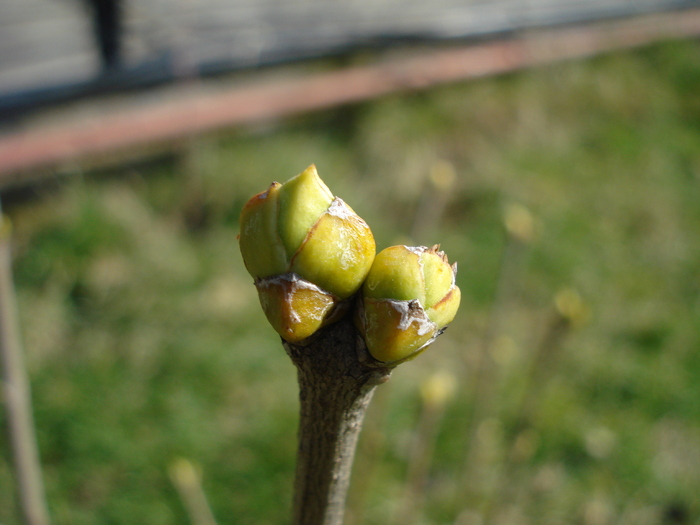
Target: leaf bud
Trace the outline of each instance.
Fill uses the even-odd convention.
[[[437,245],[430,248],[424,246],[410,247],[401,245],[387,248],[377,255],[362,288],[362,298],[356,317],[356,324],[363,335],[369,352],[376,360],[387,363],[397,363],[414,357],[434,340],[455,316],[460,302],[460,289],[455,285],[456,265],[450,265],[445,255]]]
[[[245,266],[254,279],[264,312],[275,330],[286,340],[293,343],[301,341],[332,320],[337,305],[357,292],[366,277],[375,255],[375,242],[369,227],[343,200],[333,195],[317,174],[316,167],[312,165],[304,171],[284,184],[273,182],[267,190],[256,195],[247,202],[241,213],[239,243]]]

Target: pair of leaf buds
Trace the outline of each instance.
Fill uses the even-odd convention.
[[[454,317],[460,303],[460,289],[455,285],[456,265],[450,266],[439,246],[423,247],[392,246],[375,255],[376,245],[370,228],[344,201],[333,195],[317,174],[314,164],[284,184],[273,182],[267,190],[252,197],[243,208],[240,220],[240,247],[246,268],[254,278],[261,305],[268,320],[283,339],[294,344],[302,342],[324,326],[332,323],[347,313],[354,296],[360,291],[353,315],[355,324],[362,335],[371,356],[381,363],[394,364],[412,358],[428,346]]]

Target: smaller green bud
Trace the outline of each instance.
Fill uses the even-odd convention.
[[[298,342],[308,337],[325,324],[331,322],[337,305],[357,293],[370,269],[376,250],[373,236],[367,224],[341,199],[333,195],[317,174],[313,165],[284,184],[273,183],[266,191],[252,197],[241,212],[239,242],[245,266],[255,281],[262,307],[275,330],[288,342]]]
[[[369,352],[376,360],[387,363],[397,363],[414,357],[434,340],[455,316],[460,302],[460,289],[455,285],[456,264],[451,266],[443,252],[439,251],[439,246],[427,247],[394,246],[381,251],[376,257],[362,289],[362,297],[356,318],[356,323],[364,337]]]

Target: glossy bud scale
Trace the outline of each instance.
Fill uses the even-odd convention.
[[[358,309],[357,324],[364,337],[369,352],[378,361],[392,363],[412,358],[431,343],[454,317],[460,302],[460,289],[455,285],[456,265],[450,266],[444,253],[438,250],[440,246],[424,247],[393,246],[384,250],[377,255],[362,288],[362,299]]]
[[[252,197],[242,210],[240,221],[240,248],[246,268],[254,278],[263,310],[275,330],[286,340],[293,343],[306,339],[322,326],[330,321],[338,304],[353,295],[362,285],[375,256],[375,242],[369,227],[342,199],[333,196],[312,165],[300,174],[283,184],[272,183],[266,191]]]

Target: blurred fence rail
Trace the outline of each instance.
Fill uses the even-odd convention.
[[[261,0],[3,0],[0,6],[0,102],[5,105],[31,102],[88,89],[106,89],[111,85],[127,85],[161,80],[193,70],[204,73],[343,52],[357,47],[384,45],[404,41],[474,38],[526,29],[644,14],[700,5],[698,0],[439,0],[431,2],[416,0],[355,0],[348,2]],[[120,50],[117,73],[102,79],[99,47],[95,42],[95,26],[103,32],[116,32]]]
[[[231,126],[273,119],[306,111],[365,100],[398,90],[419,89],[432,85],[505,72],[548,62],[584,57],[611,50],[635,47],[663,39],[696,36],[700,34],[700,7],[613,19],[590,23],[516,32],[503,37],[438,48],[419,47],[398,57],[390,54],[367,65],[349,67],[331,72],[281,78],[267,75],[237,84],[220,83],[215,90],[197,83],[142,99],[132,97],[113,106],[103,107],[97,112],[74,112],[67,118],[53,118],[49,124],[40,119],[15,121],[0,134],[0,186],[7,186],[37,176],[36,169],[56,166],[74,159],[121,151],[134,146],[162,142]],[[531,13],[556,1],[529,2]],[[665,2],[635,2],[637,9],[648,8]],[[604,5],[622,7],[632,2],[613,2]],[[584,2],[589,6],[602,6],[602,2]]]

